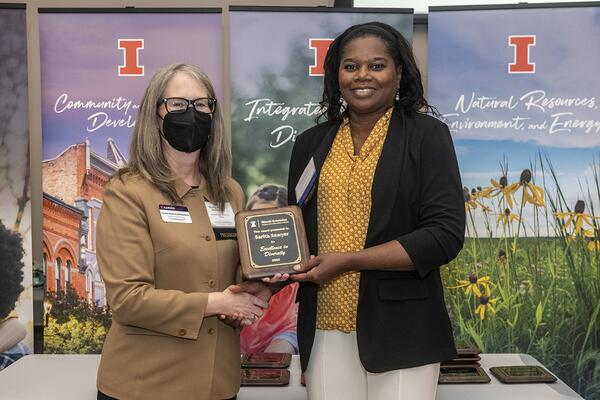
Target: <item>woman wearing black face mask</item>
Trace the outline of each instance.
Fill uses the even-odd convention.
[[[211,114],[216,106],[216,100],[208,97],[198,98],[191,100],[175,97],[159,99],[158,107],[164,104],[164,109],[168,112],[162,117],[159,112],[159,116],[162,120],[162,126],[161,133],[163,137],[172,148],[181,152],[190,153],[196,152],[205,146],[210,138],[212,130],[212,119]]]
[[[104,345],[97,383],[99,399],[230,399],[239,389],[240,352],[238,326],[253,322],[267,306],[270,293],[268,288],[253,295],[228,289],[237,279],[238,251],[233,222],[234,213],[243,208],[244,198],[241,188],[230,176],[231,159],[229,139],[223,133],[220,112],[212,85],[206,75],[192,65],[178,64],[165,67],[152,78],[141,103],[130,147],[129,163],[109,183],[104,193],[104,203],[97,226],[97,254],[100,271],[106,285],[108,303],[113,312],[113,322]]]

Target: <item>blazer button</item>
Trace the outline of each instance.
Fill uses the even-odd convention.
[[[214,279],[210,279],[208,282],[208,286],[212,288],[215,287],[215,283],[216,283]]]
[[[211,335],[213,335],[215,333],[215,329],[213,328],[209,328],[208,330],[208,334]]]
[[[185,336],[187,333],[186,329],[180,329],[178,333],[179,333],[180,336]]]
[[[206,235],[205,238],[206,241],[211,241],[212,239],[210,235]]]

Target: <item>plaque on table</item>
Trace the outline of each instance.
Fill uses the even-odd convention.
[[[287,273],[291,274],[298,273],[292,268],[299,263],[304,268],[308,264],[309,253],[307,240],[301,212],[297,206],[288,206],[288,207],[241,211],[237,213],[235,219],[243,278],[249,280],[272,276],[278,273]]]
[[[556,382],[557,378],[541,366],[525,365],[519,366],[509,366],[491,367],[490,372],[503,383],[552,383]]]
[[[241,386],[284,386],[289,384],[290,376],[289,370],[285,369],[259,368],[253,368],[249,369],[241,369]]]
[[[473,366],[441,366],[439,376],[438,383],[443,384],[470,384],[489,383],[491,380],[485,371],[479,366],[471,365]]]
[[[473,356],[468,356],[470,357],[465,356],[461,357],[461,356],[455,359],[445,361],[440,364],[443,365],[478,365],[480,360],[481,360],[481,357],[477,355]]]
[[[459,358],[466,357],[471,357],[476,356],[480,354],[480,350],[473,342],[466,340],[456,340],[456,348]]]
[[[242,355],[241,364],[242,368],[275,368],[284,369],[289,367],[291,360],[291,354],[283,353],[249,353]]]

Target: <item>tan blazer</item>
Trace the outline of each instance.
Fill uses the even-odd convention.
[[[237,240],[216,240],[205,205],[206,191],[204,185],[195,190],[181,181],[177,181],[177,191],[189,211],[192,220],[191,224],[163,222],[158,205],[169,205],[172,201],[144,178],[126,176],[123,181],[114,177],[104,191],[104,202],[97,225],[97,256],[100,272],[105,283],[108,303],[113,313],[113,322],[104,344],[97,379],[97,387],[103,393],[121,400],[136,399],[173,399],[182,400],[225,399],[235,396],[239,389],[240,361],[239,332],[214,316],[203,318],[209,292],[222,291],[235,282],[239,260]],[[231,205],[235,212],[243,208],[244,196],[240,186],[231,179],[228,183],[232,193]]]

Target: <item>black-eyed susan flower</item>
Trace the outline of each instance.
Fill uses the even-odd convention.
[[[490,284],[490,280],[489,276],[484,276],[480,278],[473,274],[465,280],[459,280],[457,285],[449,288],[460,288],[465,287],[465,294],[469,294],[472,293],[477,296],[481,296],[482,294],[481,290],[480,290],[479,286],[482,286],[486,291],[486,292],[490,290],[489,286]]]
[[[479,297],[479,305],[475,308],[475,313],[478,314],[481,320],[484,320],[486,313],[489,313],[495,316],[496,312],[494,306],[498,300],[494,298],[491,298],[488,291],[486,294]]]
[[[596,251],[600,250],[600,243],[599,236],[600,232],[596,229],[587,229],[582,231],[582,235],[587,241],[587,247],[589,251]],[[571,235],[569,239],[572,240],[575,240],[576,235]]]
[[[542,207],[544,206],[544,192],[543,188],[535,185],[531,182],[532,178],[532,173],[528,168],[522,171],[519,182],[519,185],[522,189],[523,197],[523,205],[529,203],[535,206]]]
[[[491,191],[492,193],[493,188],[491,187],[485,187],[479,194],[481,198],[492,198]]]
[[[485,198],[489,199],[493,197],[496,193],[495,188],[493,187],[486,187],[484,188],[478,187],[478,196],[481,198]]]
[[[586,238],[589,240],[593,239],[595,237],[594,230],[595,229],[582,229],[578,235],[574,230],[571,234],[567,235],[567,240],[573,242],[571,241],[575,241],[578,237],[579,236]]]
[[[565,212],[558,212],[554,214],[558,218],[565,219],[564,224],[565,229],[567,229],[572,225],[575,235],[584,235],[586,230],[584,224],[588,224],[589,227],[593,226],[592,219],[592,215],[585,213],[585,202],[582,200],[578,200],[576,203],[573,211]]]
[[[502,263],[506,263],[507,259],[507,255],[505,250],[503,249],[499,249],[497,259]]]
[[[467,187],[463,187],[463,193],[465,205],[465,210],[467,213],[471,209],[477,209],[478,207],[485,211],[490,211],[490,209],[484,205],[478,200],[477,192],[473,188],[470,192]]]
[[[502,222],[504,227],[508,224],[512,223],[514,221],[519,221],[520,219],[518,215],[512,213],[510,209],[506,208],[502,214],[499,214],[497,221],[498,225],[501,221]]]
[[[483,211],[487,213],[492,211],[492,209],[484,205],[480,200],[486,197],[484,196],[483,195],[483,190],[479,185],[476,190],[474,187],[471,191],[471,197],[475,198],[477,201],[477,203],[482,210]]]
[[[596,251],[600,250],[600,241],[595,238],[591,238],[588,242],[587,247],[589,251]]]
[[[505,200],[509,208],[513,208],[514,200],[513,196],[519,187],[519,183],[508,184],[508,180],[506,175],[503,175],[498,182],[494,179],[490,180],[492,187],[484,189],[483,194],[487,197],[495,197],[500,195],[502,196],[501,200]]]

